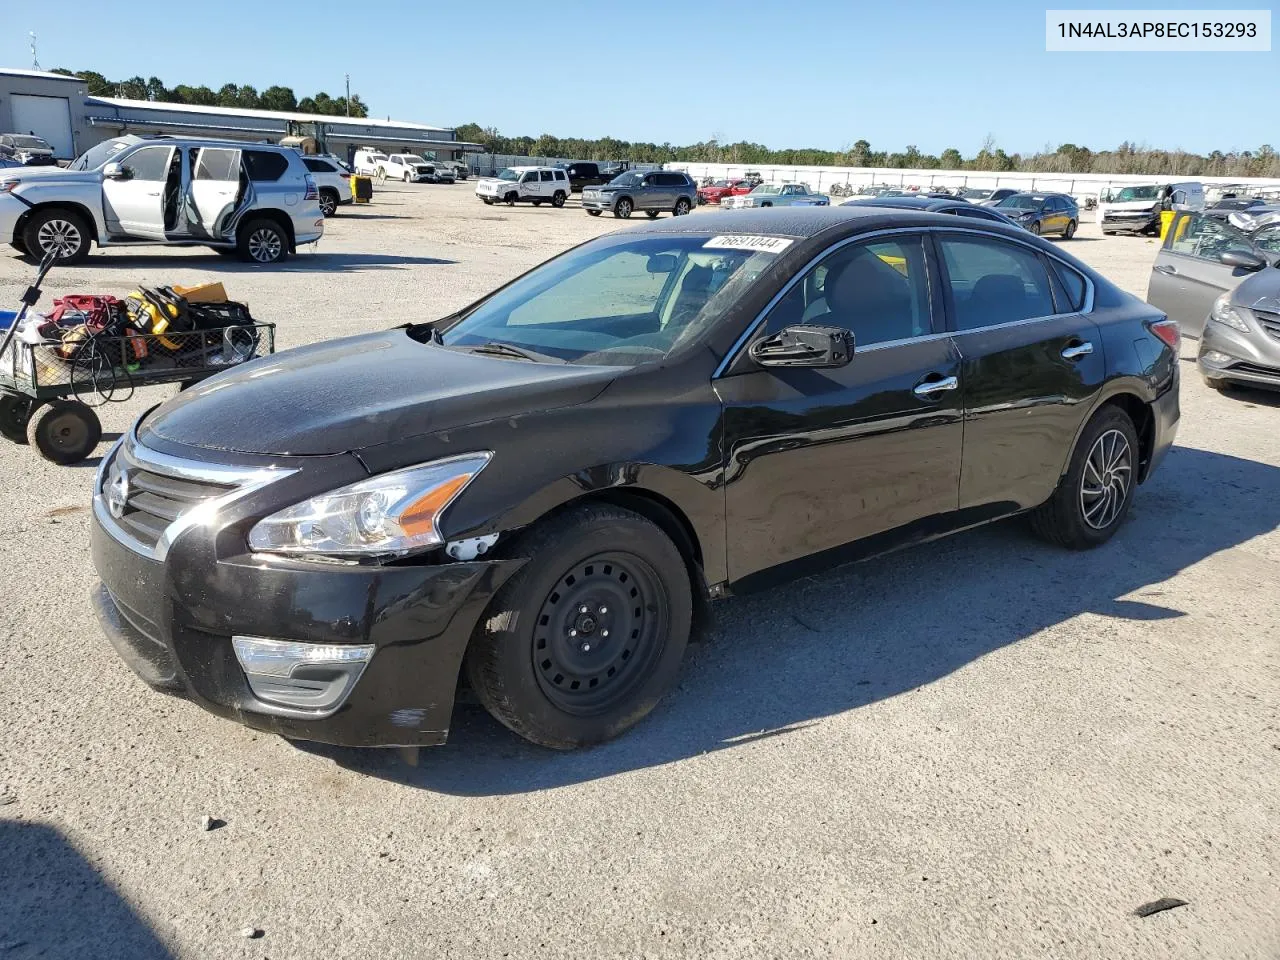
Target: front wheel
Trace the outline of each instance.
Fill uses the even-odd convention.
[[[518,196],[516,193],[512,192],[506,195],[504,199],[508,206],[514,206]]]
[[[1031,224],[1028,228],[1030,232],[1034,235],[1039,236],[1041,232],[1041,226],[1040,222],[1036,221]]]
[[[634,209],[632,201],[626,198],[622,198],[615,203],[614,212],[615,218],[621,218],[625,219],[630,217]]]
[[[1069,240],[1075,235],[1077,228],[1077,222],[1074,220],[1070,220],[1063,234],[1063,238]]]
[[[595,209],[591,209],[587,210],[589,216],[595,217],[599,217],[602,211]]]
[[[673,686],[688,642],[692,615],[692,591],[685,561],[668,536],[640,515],[613,506],[593,505],[571,510],[531,528],[516,544],[518,555],[530,559],[497,593],[470,643],[465,662],[467,676],[480,701],[498,721],[529,741],[556,749],[571,749],[610,740],[641,720]]]
[[[646,211],[646,215],[647,215],[649,219],[656,219],[659,215],[659,211]]]
[[[268,219],[254,219],[240,226],[237,237],[237,252],[242,260],[265,265],[279,263],[288,256],[288,239],[282,227],[276,221]]]
[[[29,256],[41,259],[53,254],[57,264],[70,264],[82,262],[89,254],[91,247],[90,228],[81,215],[65,209],[53,209],[35,213],[27,223],[23,232],[22,240]]]
[[[690,203],[687,198],[679,198],[676,203],[673,212],[673,216],[680,216],[687,215],[690,210]]]
[[[566,195],[561,191],[556,191],[553,196],[552,201],[552,206],[556,208],[560,208],[564,206],[566,199]]]
[[[1066,472],[1053,495],[1030,515],[1033,530],[1044,539],[1070,549],[1084,549],[1098,546],[1110,539],[1124,520],[1131,505],[1139,468],[1137,434],[1130,416],[1118,407],[1108,406],[1094,416],[1080,436]]]

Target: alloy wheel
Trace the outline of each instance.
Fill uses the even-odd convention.
[[[78,252],[83,242],[83,238],[79,229],[73,222],[53,217],[41,225],[37,234],[37,240],[42,251],[46,254],[54,252],[57,258],[61,259],[73,256]]]
[[[269,228],[263,227],[254,231],[249,237],[248,246],[250,256],[256,261],[262,263],[272,263],[280,258],[283,247],[283,242],[279,233]]]
[[[336,199],[330,194],[326,193],[321,195],[320,202],[322,213],[325,217],[332,217],[336,211],[338,205]]]
[[[685,199],[680,199],[675,206],[674,213],[675,216],[682,216],[688,214],[690,207],[689,202]]]
[[[532,654],[538,685],[549,701],[564,712],[585,716],[604,712],[626,697],[648,675],[650,666],[661,653],[670,627],[671,614],[668,596],[654,568],[634,554],[618,551],[598,554],[578,563],[557,582],[541,606],[535,622]]]
[[[1082,516],[1086,524],[1096,530],[1105,530],[1115,522],[1123,510],[1131,491],[1133,475],[1132,449],[1126,436],[1120,430],[1110,429],[1099,436],[1091,449],[1082,472],[1079,498]]]

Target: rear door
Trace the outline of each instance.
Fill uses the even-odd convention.
[[[960,508],[989,506],[997,513],[1036,506],[1051,495],[1086,412],[1105,379],[1105,361],[1098,329],[1088,315],[1087,281],[1079,272],[1027,245],[981,233],[944,232],[936,235],[950,323],[960,355],[964,414],[964,461],[959,488]]]
[[[1230,251],[1258,252],[1248,236],[1227,222],[1188,211],[1180,211],[1175,214],[1152,269],[1146,301],[1177,321],[1184,336],[1199,338],[1215,298],[1236,286],[1251,273],[1223,263],[1219,259],[1222,253]]]
[[[848,328],[856,340],[851,363],[837,369],[761,368],[748,360],[734,363],[714,385],[723,402],[729,573],[734,581],[768,568],[925,520],[945,517],[956,509],[962,438],[959,355],[933,311],[938,288],[930,280],[928,246],[920,233],[904,233],[839,244],[800,277],[767,313],[758,338],[802,322]]]
[[[551,199],[554,195],[556,189],[555,176],[554,172],[550,170],[543,170],[539,172],[539,196],[545,199]]]
[[[195,236],[218,240],[232,239],[230,230],[241,193],[241,151],[233,148],[206,147],[195,150],[192,163],[191,200],[188,211],[191,231]]]
[[[167,145],[143,146],[129,154],[121,163],[126,176],[123,180],[103,180],[104,215],[110,229],[123,235],[146,239],[164,239],[166,190],[174,148]]]

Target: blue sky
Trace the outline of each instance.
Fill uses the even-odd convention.
[[[0,65],[30,67],[27,32],[37,32],[41,66],[98,70],[113,79],[156,72],[165,83],[287,85],[300,97],[319,90],[341,95],[344,74],[377,115],[447,126],[473,121],[513,134],[603,137],[683,144],[718,137],[780,146],[840,149],[863,137],[876,149],[899,149],[910,143],[934,154],[951,145],[972,155],[988,133],[1009,153],[1066,142],[1106,149],[1124,140],[1196,151],[1280,145],[1275,99],[1280,53],[1045,53],[1044,6],[1019,0],[862,4],[839,0],[796,0],[786,5],[723,0],[530,3],[509,0],[289,4],[222,0],[215,4],[183,4],[178,18],[171,0],[132,0],[122,5],[89,0],[13,5],[0,38]],[[1124,8],[1160,8],[1130,0]]]

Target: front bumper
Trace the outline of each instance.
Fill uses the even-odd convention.
[[[1118,232],[1139,233],[1159,225],[1159,214],[1142,213],[1131,215],[1108,215],[1099,219],[1100,228],[1107,231]]]
[[[93,588],[92,600],[104,632],[124,661],[151,687],[192,701],[213,713],[260,730],[294,738],[351,746],[417,746],[443,743],[447,736],[460,667],[467,643],[491,596],[524,561],[501,560],[384,567],[309,563],[246,554],[243,535],[249,520],[232,510],[226,521],[192,525],[178,533],[161,561],[136,550],[111,518],[100,490],[95,490],[91,527],[92,557],[102,583]],[[369,644],[375,648],[366,668],[343,702],[325,715],[262,701],[255,696],[231,642],[236,634],[329,645]]]
[[[31,211],[31,206],[11,193],[2,193],[0,197],[0,242],[12,242],[16,237],[16,233],[19,222],[23,215]]]
[[[597,194],[593,196],[589,196],[584,192],[581,201],[581,206],[585,209],[589,210],[612,211],[614,207],[615,197],[607,195]]]
[[[1201,337],[1197,363],[1200,372],[1209,380],[1244,384],[1273,389],[1280,389],[1280,339],[1263,331],[1245,333],[1211,320],[1206,323]],[[1228,360],[1209,359],[1206,355],[1216,353],[1226,355]]]

